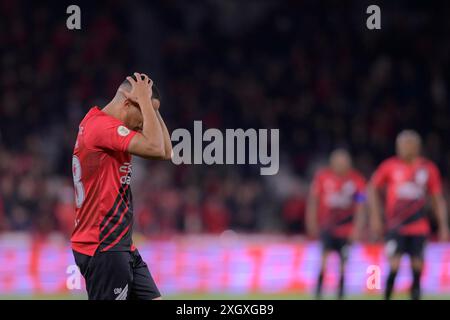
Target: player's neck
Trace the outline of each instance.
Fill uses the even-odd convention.
[[[345,177],[349,174],[350,170],[342,170],[344,171],[338,170],[333,170],[332,168],[332,170],[336,176],[341,177]]]
[[[113,101],[112,101],[106,105],[101,111],[113,117],[122,121],[121,116],[120,108],[119,108],[118,104]]]
[[[402,161],[408,164],[411,164],[415,162],[419,157],[415,156],[416,157],[402,157],[404,158],[400,157],[400,158]]]

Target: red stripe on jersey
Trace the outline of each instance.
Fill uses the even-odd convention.
[[[111,248],[119,242],[124,235],[128,230],[130,228],[131,224],[129,224],[117,238],[109,245],[102,250],[102,251],[106,251]],[[130,248],[131,250],[133,249],[131,248]]]
[[[108,232],[100,241],[101,242],[102,242],[118,227],[122,221],[125,215],[128,211],[129,209],[129,205],[127,201],[125,201],[125,204],[126,206],[122,213],[121,212],[120,217],[118,221]]]
[[[113,213],[112,214],[106,221],[103,226],[103,227],[100,228],[100,233],[102,233],[104,229],[108,226],[110,222],[115,216],[121,205],[124,200],[124,196],[127,191],[129,187],[129,185],[126,185],[123,191],[120,195],[120,199],[116,206]],[[128,199],[126,199],[126,205],[128,209]]]

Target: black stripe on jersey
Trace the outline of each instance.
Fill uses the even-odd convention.
[[[102,241],[102,244],[107,245],[115,241],[121,234],[132,222],[133,213],[131,209],[129,207],[126,212],[122,221],[107,238]],[[131,226],[128,231],[123,237],[125,239],[126,235],[131,233]],[[121,243],[121,241],[117,241],[119,242],[114,246],[116,246]]]
[[[422,210],[417,211],[417,212],[410,216],[401,223],[402,226],[415,222],[421,219],[422,218],[426,217],[425,211],[421,209]]]
[[[115,211],[119,203],[123,198],[122,193],[123,195],[124,189],[125,189],[127,185],[121,185],[121,188],[120,186],[119,191],[114,203],[110,210],[107,213],[102,221],[100,225],[100,229],[102,229],[106,223],[108,221]]]
[[[127,188],[124,195],[121,198],[120,206],[119,207],[116,213],[110,220],[107,224],[105,228],[101,231],[100,236],[100,240],[103,242],[102,240],[117,223],[118,223],[121,216],[124,212],[126,210],[128,210],[128,205],[130,194],[130,190],[131,189]]]
[[[396,230],[401,227],[418,220],[426,216],[424,209],[423,211],[423,206],[426,202],[422,199],[419,200],[407,201],[401,206],[398,206],[394,209],[393,222],[391,222],[388,229],[392,231]],[[420,208],[416,210],[410,210],[416,207]]]
[[[352,222],[353,220],[353,216],[354,215],[350,214],[349,215],[345,217],[340,220],[336,221],[336,225],[339,226],[347,224]]]

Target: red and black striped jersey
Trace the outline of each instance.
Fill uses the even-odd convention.
[[[343,176],[336,174],[331,168],[326,168],[319,171],[315,176],[311,186],[311,192],[318,200],[318,221],[322,230],[328,232],[337,237],[349,237],[353,229],[353,218],[356,212],[356,204],[365,202],[365,194],[366,182],[363,176],[357,170],[352,170]]]
[[[441,178],[439,170],[433,162],[425,158],[420,157],[409,163],[397,157],[391,157],[381,163],[373,175],[371,179],[372,184],[378,188],[386,188],[385,210],[387,227],[387,232],[396,232],[403,235],[426,235],[430,232],[430,228],[426,214],[425,209],[427,195],[434,195],[442,193],[442,187]]]
[[[98,107],[93,107],[80,123],[72,160],[72,166],[75,194],[75,227],[71,239],[73,250],[91,256],[99,249],[103,251],[111,250],[118,251],[125,251],[134,250],[132,239],[133,210],[130,183],[132,170],[131,161],[131,156],[127,151],[130,142],[136,132],[129,129],[119,120],[101,111]]]

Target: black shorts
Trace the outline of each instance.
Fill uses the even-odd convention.
[[[88,296],[88,300],[151,300],[161,296],[159,291],[150,273],[146,263],[142,259],[138,251],[136,250],[132,252],[128,251],[109,251],[103,252],[97,251],[93,257],[73,251],[76,263],[85,279]]]
[[[322,233],[321,238],[322,243],[322,247],[324,251],[333,251],[338,253],[341,258],[341,259],[346,260],[348,257],[349,242],[347,238],[340,237],[336,237],[328,233]]]
[[[386,240],[385,250],[388,257],[398,256],[399,255],[408,254],[410,257],[423,259],[426,242],[426,236],[416,236],[402,235],[395,233],[397,234],[391,234],[387,236]]]

